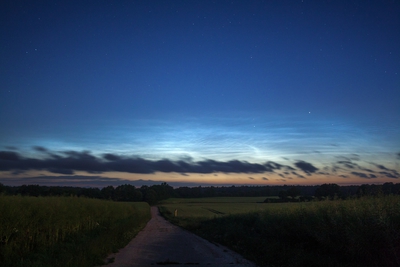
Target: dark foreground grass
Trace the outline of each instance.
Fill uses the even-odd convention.
[[[342,201],[327,201],[301,204],[294,203],[276,208],[278,204],[264,204],[272,205],[270,210],[236,215],[223,216],[215,219],[187,218],[173,218],[168,210],[160,208],[162,212],[174,222],[209,240],[220,243],[229,247],[261,266],[400,266],[400,196],[385,196],[377,198],[366,198]]]
[[[150,209],[147,203],[125,203],[73,197],[40,197],[0,196],[0,266],[22,266],[26,267],[35,266],[58,266],[89,266],[102,265],[104,260],[109,253],[114,252],[123,247],[142,229],[150,218]]]

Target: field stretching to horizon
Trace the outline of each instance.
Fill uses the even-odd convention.
[[[31,267],[39,267],[68,266],[73,267],[102,265],[108,254],[115,252],[126,245],[146,224],[150,218],[150,209],[148,204],[144,202],[116,202],[103,200],[73,197],[36,197],[8,196],[0,195],[0,266]]]
[[[170,199],[162,202],[159,206],[160,211],[168,220],[201,236],[211,241],[222,244],[234,250],[260,266],[330,266],[334,267],[345,266],[400,266],[400,196],[391,196],[363,197],[358,199],[317,201],[302,203],[258,203],[266,198],[214,198],[192,199]]]

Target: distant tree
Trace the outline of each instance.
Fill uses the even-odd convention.
[[[326,198],[333,199],[336,197],[340,197],[340,186],[336,184],[323,184],[317,188],[315,192],[315,198],[316,196],[319,200],[320,199]]]
[[[382,185],[382,190],[385,195],[394,194],[396,194],[397,193],[395,189],[395,185],[391,182],[387,182]]]
[[[216,196],[216,192],[214,186],[209,187],[205,188],[204,192],[205,190],[204,195],[206,195],[208,197],[214,197]]]
[[[100,189],[96,188],[82,188],[79,193],[79,196],[84,196],[90,198],[101,198],[102,195]]]
[[[150,188],[154,190],[157,194],[158,201],[161,200],[167,199],[175,195],[173,187],[164,182],[159,185],[154,185],[150,187]]]
[[[113,186],[108,186],[101,189],[101,195],[103,199],[115,200],[114,199],[114,192],[115,190]]]
[[[390,182],[391,183],[386,183],[382,185],[382,187],[384,194],[400,194],[400,183],[398,183],[394,184]]]
[[[279,191],[279,195],[278,193],[279,198],[286,201],[288,196],[288,194],[287,190],[283,190]]]
[[[135,194],[133,200],[135,202],[143,201],[143,195],[141,191],[137,189],[135,189]]]
[[[21,185],[17,191],[17,194],[20,194],[24,196],[33,196],[37,197],[41,195],[45,195],[44,192],[43,187],[41,187],[38,185]]]
[[[266,196],[271,196],[271,188],[266,186],[261,188],[263,189],[262,190],[261,195]]]
[[[135,186],[129,184],[125,184],[117,187],[114,192],[114,199],[117,201],[142,201],[142,193],[138,190],[135,187]]]
[[[4,192],[5,191],[5,187],[1,182],[0,184],[0,194]]]
[[[363,184],[358,187],[357,194],[358,197],[367,196],[374,196],[383,194],[383,190],[382,185],[378,185],[372,184],[373,185],[367,184]],[[384,189],[387,190],[387,188]]]
[[[60,196],[64,194],[65,190],[62,190],[64,189],[58,186],[53,186],[49,188],[49,196]]]
[[[301,194],[301,190],[300,192],[299,188],[295,187],[291,187],[291,188],[287,190],[287,195],[291,197],[293,201],[293,199],[294,199]]]
[[[123,185],[117,186],[114,191],[114,200],[119,201],[131,201],[131,196],[130,192],[135,190],[135,187],[131,185],[125,184]],[[131,188],[132,187],[134,188]]]
[[[203,188],[200,186],[196,187],[191,188],[191,197],[194,198],[199,198],[203,196],[202,191]]]
[[[177,188],[174,190],[175,194],[179,197],[185,198],[189,198],[190,197],[191,189],[189,187],[185,186],[186,187],[181,187]]]
[[[148,203],[150,205],[155,205],[157,203],[158,199],[158,197],[156,191],[152,189],[149,189],[145,192],[144,197],[144,201]]]

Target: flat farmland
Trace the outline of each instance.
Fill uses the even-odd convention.
[[[184,218],[214,218],[217,216],[240,214],[252,212],[258,212],[263,210],[272,208],[273,206],[262,203],[267,197],[215,197],[211,198],[200,198],[186,199],[172,198],[161,202],[159,206],[166,212],[175,216],[175,211],[177,211],[177,217]],[[285,205],[291,205],[288,203],[280,203],[274,207],[279,208]]]
[[[344,266],[400,266],[400,196],[396,195],[389,196],[366,197],[344,200],[317,201],[302,203],[261,203],[267,197],[253,198],[214,198],[192,199],[170,199],[159,204],[159,209],[163,216],[173,223],[193,232],[206,239],[224,245],[246,257],[260,266],[329,266],[335,267]]]

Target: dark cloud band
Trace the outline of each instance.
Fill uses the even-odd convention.
[[[96,156],[87,151],[72,151],[54,152],[42,147],[34,147],[33,149],[39,153],[38,158],[26,157],[15,151],[0,151],[0,171],[11,171],[16,174],[30,170],[45,170],[55,174],[71,175],[78,171],[82,171],[94,174],[98,174],[108,172],[122,172],[142,174],[150,174],[158,172],[169,173],[175,172],[185,175],[192,173],[206,174],[222,172],[225,173],[259,173],[274,172],[284,178],[291,174],[298,178],[307,179],[296,171],[299,170],[310,176],[316,173],[320,175],[328,175],[337,171],[346,172],[339,177],[346,177],[345,173],[365,179],[371,179],[381,177],[398,179],[400,176],[399,171],[390,169],[380,164],[369,162],[369,164],[375,167],[375,170],[369,169],[355,163],[348,159],[336,162],[332,167],[324,167],[322,172],[316,167],[308,162],[300,160],[294,163],[295,168],[288,165],[283,165],[272,161],[268,161],[263,163],[251,163],[246,161],[232,160],[224,162],[210,159],[206,159],[201,161],[193,161],[191,158],[179,160],[164,159],[156,160],[150,160],[135,156],[125,156],[109,153]]]
[[[156,160],[154,161],[145,159],[138,157],[127,157],[111,154],[104,154],[100,157],[95,156],[86,151],[81,152],[73,151],[66,151],[58,154],[50,153],[46,148],[34,148],[37,151],[45,153],[45,157],[40,159],[34,158],[27,158],[14,151],[0,151],[0,171],[21,170],[46,170],[53,173],[64,174],[72,174],[76,171],[85,171],[91,173],[100,173],[113,171],[133,173],[148,174],[158,172],[163,172],[168,173],[172,172],[181,173],[201,173],[205,174],[218,172],[231,173],[256,173],[273,172],[283,167],[282,165],[270,161],[263,164],[259,163],[250,163],[245,161],[233,160],[224,162],[213,160],[205,160],[196,162],[180,160],[175,161],[167,159]]]

